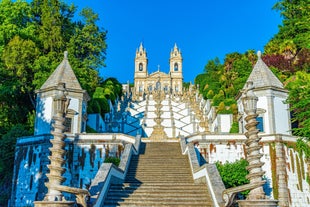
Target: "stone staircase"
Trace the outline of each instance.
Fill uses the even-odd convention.
[[[179,142],[151,142],[149,143],[141,143],[140,155],[134,156],[132,157],[130,167],[126,178],[124,184],[116,185],[111,185],[105,201],[104,206],[108,207],[117,206],[141,206],[145,207],[152,206],[178,206],[191,207],[189,206],[210,207],[214,205],[205,184],[195,184],[192,177],[189,162],[187,156],[182,155]]]

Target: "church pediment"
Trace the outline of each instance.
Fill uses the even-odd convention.
[[[159,78],[157,77],[164,78],[169,78],[170,77],[169,74],[164,73],[164,72],[157,71],[155,72],[150,74],[149,77],[150,78]]]

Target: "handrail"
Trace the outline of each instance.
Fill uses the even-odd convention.
[[[132,130],[127,132],[126,132],[126,134],[129,134],[135,131],[140,130],[140,128],[137,127],[135,127],[135,129]],[[134,126],[133,126],[134,127]]]
[[[225,202],[224,206],[227,207],[231,206],[234,202],[235,198],[235,195],[240,192],[247,190],[251,190],[260,187],[265,184],[266,181],[264,180],[251,184],[247,184],[240,186],[235,187],[227,189],[222,192],[222,195],[223,199]]]
[[[184,137],[180,139],[180,142],[183,155],[184,154],[188,154],[188,156],[190,164],[193,177],[196,183],[199,182],[206,183],[208,188],[215,207],[220,207],[224,202],[221,194],[225,189],[224,185],[215,165],[213,164],[206,164],[202,166],[199,164],[197,155],[195,151],[194,145],[191,143],[186,143],[186,141]]]
[[[186,143],[186,140],[183,136],[180,141],[182,152],[184,154],[188,154],[189,159],[192,172],[195,182],[206,182],[215,206],[218,207],[222,206],[227,207],[231,206],[234,202],[236,193],[247,190],[251,190],[261,186],[267,181],[263,180],[252,184],[247,184],[240,186],[227,189],[226,190],[215,164],[206,164],[199,166],[197,154],[196,155],[194,146],[191,141],[190,143]]]
[[[67,186],[59,185],[53,185],[53,189],[63,192],[70,193],[70,194],[74,194],[76,197],[76,202],[82,206],[85,207],[87,207],[87,200],[90,195],[90,193],[85,189],[76,188]],[[46,183],[46,187],[47,187],[52,184],[49,183]]]
[[[127,143],[123,152],[120,163],[119,167],[115,166],[114,164],[108,163],[103,163],[97,173],[97,174],[92,182],[91,186],[89,191],[92,197],[91,197],[90,201],[92,206],[102,206],[102,202],[103,203],[106,196],[109,188],[111,184],[116,183],[122,183],[124,180],[126,176],[129,167],[132,154],[138,154],[141,141],[141,136],[139,135],[140,136],[136,136],[135,142],[134,144],[130,143]]]

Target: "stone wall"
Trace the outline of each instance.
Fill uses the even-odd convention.
[[[309,181],[307,183],[307,174],[309,177],[309,172],[307,172],[307,165],[306,161],[305,156],[300,154],[293,149],[295,148],[293,148],[288,145],[284,147],[286,159],[286,165],[288,181],[289,196],[290,202],[292,207],[309,206],[310,206],[310,193],[309,195],[310,190]]]
[[[264,187],[265,192],[268,197],[281,201],[280,206],[302,207],[310,206],[310,189],[309,180],[307,183],[307,174],[309,177],[309,174],[305,157],[296,151],[296,145],[297,137],[282,135],[261,135],[262,137],[260,144],[263,146],[261,152],[264,156],[260,160],[265,163],[262,168],[265,173],[264,178],[267,181]],[[192,142],[199,151],[207,163],[214,163],[218,161],[222,163],[233,162],[246,157],[246,148],[244,144],[246,138],[244,135],[236,134],[219,135],[213,134],[201,134],[199,135],[194,135],[187,138],[187,142]]]
[[[68,136],[65,141],[66,143],[65,150],[66,150],[64,167],[66,171],[63,175],[66,179],[63,185],[86,189],[89,187],[99,168],[107,156],[120,157],[124,148],[124,144],[134,142],[134,137],[123,135],[115,135],[94,134],[88,135]],[[47,166],[50,163],[48,157],[50,153],[48,148],[52,146],[51,145],[49,140],[53,137],[50,135],[42,135],[20,138],[17,142],[15,156],[15,165],[13,181],[13,189],[9,206],[21,207],[22,206],[33,206],[33,201],[38,201],[43,199],[47,191],[47,190],[44,184],[47,180],[46,174],[48,169]],[[75,198],[68,194],[63,194],[67,200],[72,200]]]
[[[22,138],[18,140],[15,152],[14,173],[13,180],[12,193],[10,202],[10,206],[27,206],[31,205],[34,200],[42,200],[47,190],[44,185],[47,178],[45,175],[48,169],[47,167],[49,151],[48,148],[51,147],[49,140],[52,137],[49,135],[42,135],[38,136]]]

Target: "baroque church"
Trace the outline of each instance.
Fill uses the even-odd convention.
[[[159,71],[159,70],[153,73],[149,74],[148,71],[148,59],[146,50],[141,43],[139,48],[137,49],[135,59],[135,64],[134,83],[135,87],[134,91],[139,94],[148,93],[152,93],[152,91],[160,90],[166,93],[182,93],[183,85],[182,62],[182,57],[181,50],[175,45],[171,51],[169,60],[170,70],[169,74]]]
[[[244,87],[236,98],[238,110],[239,133],[229,133],[234,119],[233,114],[218,114],[216,109],[209,100],[204,100],[199,94],[196,86],[192,86],[187,90],[182,87],[183,76],[182,57],[180,49],[175,45],[170,54],[170,70],[169,75],[159,71],[148,74],[146,49],[141,44],[137,51],[133,66],[134,74],[134,88],[130,89],[129,84],[125,87],[124,94],[114,104],[110,103],[111,110],[103,117],[99,114],[87,114],[87,102],[91,99],[86,91],[82,89],[70,65],[68,55],[65,51],[63,60],[37,92],[35,131],[33,136],[19,138],[16,144],[13,183],[11,197],[8,206],[97,206],[213,206],[233,206],[238,202],[240,206],[256,206],[248,200],[252,204],[244,204],[235,197],[238,192],[248,190],[256,195],[260,190],[260,202],[270,203],[262,206],[272,206],[291,207],[310,206],[309,170],[305,156],[296,150],[296,142],[298,138],[291,135],[291,128],[289,106],[285,102],[288,96],[288,91],[263,61],[259,51],[257,61]],[[226,190],[215,163],[233,162],[241,159],[249,160],[249,179],[256,177],[254,183]],[[248,110],[249,102],[245,102],[246,98],[250,97],[257,102],[257,111],[250,116]],[[119,165],[105,162],[112,158],[120,159]],[[86,125],[97,132],[88,134]]]

